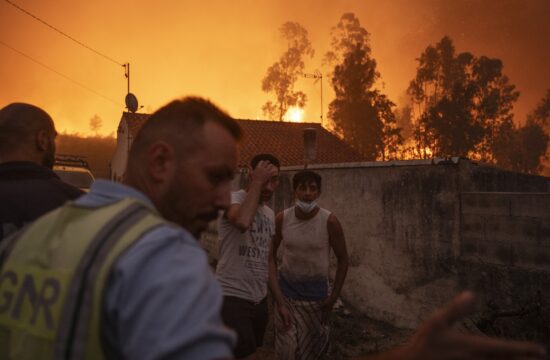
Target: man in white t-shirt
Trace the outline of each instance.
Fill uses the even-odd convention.
[[[269,154],[259,154],[253,158],[250,165],[252,169],[247,189],[231,193],[231,205],[219,222],[218,226],[219,240],[219,260],[216,273],[224,293],[224,301],[222,309],[222,317],[225,324],[237,332],[238,339],[234,354],[236,358],[243,358],[255,353],[257,347],[261,347],[268,319],[267,294],[268,268],[268,257],[271,240],[275,232],[274,213],[265,203],[270,200],[279,182],[279,170],[280,164],[277,158]]]
[[[272,253],[269,259],[269,284],[276,301],[275,324],[275,350],[279,359],[292,360],[321,359],[327,352],[329,344],[328,317],[340,293],[348,269],[348,255],[343,230],[336,216],[329,211],[318,206],[316,202],[321,192],[321,176],[312,171],[304,170],[295,174],[293,178],[293,187],[296,200],[296,205],[285,210],[277,215],[275,235],[273,241]],[[329,261],[331,249],[337,258],[337,267],[333,289],[329,287]],[[277,250],[282,249],[282,261],[277,273]]]

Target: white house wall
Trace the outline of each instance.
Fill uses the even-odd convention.
[[[128,128],[126,120],[122,118],[117,135],[117,144],[115,152],[111,164],[111,180],[118,182],[120,182],[125,172],[127,164],[128,156],[128,150],[131,144],[131,140],[128,135]]]

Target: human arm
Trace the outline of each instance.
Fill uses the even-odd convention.
[[[258,207],[263,186],[274,176],[276,176],[278,171],[276,167],[267,161],[264,160],[259,162],[254,170],[250,173],[250,181],[244,201],[239,204],[232,204],[226,212],[225,215],[229,222],[243,232],[247,230],[252,223]]]
[[[323,320],[326,321],[335,303],[339,296],[347,273],[349,261],[348,260],[348,254],[344,235],[342,227],[339,221],[335,215],[331,214],[328,219],[327,224],[327,229],[329,236],[329,244],[335,254],[337,261],[337,266],[334,283],[331,294],[329,296],[323,303]]]
[[[115,264],[105,295],[105,324],[104,329],[106,342],[116,349],[119,357],[138,360],[161,359],[217,359],[230,358],[235,339],[234,334],[223,325],[220,314],[222,298],[221,290],[208,266],[205,253],[190,235],[182,235],[182,231],[171,227],[167,230],[164,226],[146,235],[127,251]]]
[[[275,299],[277,311],[281,317],[286,328],[290,327],[290,316],[287,305],[279,285],[277,275],[277,251],[282,240],[282,233],[283,211],[276,216],[275,223],[275,233],[271,245],[268,260],[268,284],[272,294]]]
[[[474,311],[474,295],[470,292],[463,292],[447,304],[433,313],[417,330],[408,343],[391,351],[376,356],[364,358],[368,360],[465,360],[497,359],[502,360],[533,360],[546,358],[544,347],[529,342],[515,341],[461,333],[453,328],[453,324]]]

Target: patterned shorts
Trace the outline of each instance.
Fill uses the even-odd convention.
[[[293,360],[306,360],[323,359],[327,352],[329,347],[329,328],[328,323],[323,323],[322,318],[322,301],[307,301],[285,298],[288,306],[291,317],[290,329],[285,330],[282,320],[277,310],[275,308],[275,351],[278,359]]]

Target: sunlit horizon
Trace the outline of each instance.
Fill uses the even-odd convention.
[[[400,108],[407,101],[406,90],[415,73],[418,57],[426,47],[447,34],[454,40],[458,52],[466,51],[501,59],[504,63],[504,71],[522,94],[514,109],[516,123],[522,123],[547,90],[550,73],[550,51],[543,40],[550,32],[544,17],[550,5],[541,1],[532,3],[521,12],[518,4],[502,5],[504,17],[494,17],[492,1],[478,1],[475,14],[465,3],[434,0],[415,2],[328,1],[322,4],[309,0],[295,2],[287,0],[253,3],[243,0],[215,3],[170,1],[159,3],[97,0],[93,2],[58,0],[54,8],[49,2],[16,0],[19,5],[78,40],[121,63],[131,63],[130,91],[138,97],[141,113],[151,113],[173,99],[188,95],[202,96],[210,99],[234,117],[246,119],[265,118],[258,115],[258,108],[276,96],[261,91],[261,84],[268,68],[276,62],[287,47],[280,35],[279,28],[285,21],[297,21],[307,30],[316,56],[305,60],[305,72],[310,73],[319,70],[323,75],[323,114],[326,123],[329,104],[335,98],[330,82],[331,66],[322,61],[331,46],[330,32],[344,12],[353,12],[369,32],[372,50],[383,85],[382,91]],[[0,107],[15,102],[27,102],[41,107],[53,117],[58,131],[88,135],[115,133],[123,112],[127,85],[123,67],[76,44],[5,2],[0,2],[0,42],[0,77],[2,84]],[[293,86],[308,96],[303,115],[293,114],[288,120],[305,122],[318,121],[321,107],[320,84],[300,77]],[[102,127],[94,132],[90,129],[89,120],[97,115],[102,121]],[[153,19],[156,26],[147,26]],[[527,58],[531,66],[524,66]],[[513,28],[518,31],[502,31]]]

